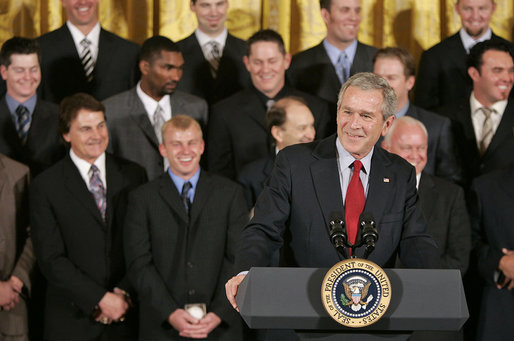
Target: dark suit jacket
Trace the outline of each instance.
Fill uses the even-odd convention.
[[[45,337],[52,340],[68,340],[77,339],[90,340],[98,337],[103,332],[121,332],[131,326],[130,322],[105,326],[93,321],[91,314],[106,292],[116,287],[130,291],[128,281],[125,277],[125,264],[123,254],[121,229],[126,210],[128,190],[146,181],[146,175],[141,167],[134,163],[106,154],[107,203],[106,222],[102,219],[93,197],[69,155],[36,178],[31,187],[30,199],[32,235],[35,253],[42,272],[48,281],[45,312]],[[109,339],[117,340],[115,334],[111,334]]]
[[[255,88],[251,87],[241,91],[218,103],[212,109],[208,130],[207,156],[209,170],[234,179],[241,170],[243,166],[250,162],[266,156],[270,152],[272,138],[265,126],[265,119],[266,107]],[[335,129],[335,115],[330,115],[327,103],[320,99],[287,86],[281,90],[277,98],[293,95],[301,97],[305,99],[315,119],[316,138],[324,138],[330,128]]]
[[[284,247],[281,263],[288,266],[311,267],[330,267],[342,259],[330,241],[329,232],[329,223],[331,212],[343,212],[343,204],[336,153],[336,135],[324,139],[307,144],[299,144],[287,147],[278,153],[269,184],[264,189],[256,203],[254,216],[242,233],[240,246],[236,259],[236,272],[249,269],[254,266],[269,266],[272,256],[279,247]],[[417,199],[414,169],[403,159],[376,147],[372,156],[368,191],[364,210],[374,216],[379,235],[375,250],[368,259],[383,267],[393,266],[398,252],[402,263],[412,268],[439,267],[439,260],[436,244],[426,233],[426,228]],[[364,251],[362,247],[354,253],[361,258]]]
[[[125,252],[127,261],[129,278],[136,289],[140,299],[140,340],[179,340],[178,332],[166,321],[172,312],[188,303],[205,303],[208,312],[213,312],[224,321],[211,334],[211,339],[222,340],[242,340],[240,318],[228,303],[225,294],[224,284],[234,273],[233,265],[235,251],[241,230],[248,218],[242,191],[239,186],[228,180],[201,170],[189,218],[175,186],[168,173],[164,173],[158,178],[131,193],[125,227]]]
[[[185,62],[183,70],[183,74],[178,86],[179,89],[203,98],[211,105],[250,85],[250,80],[249,75],[243,62],[243,57],[246,53],[246,42],[233,36],[228,34],[220,62],[217,76],[214,80],[210,71],[210,64],[205,58],[194,32],[190,36],[178,42],[178,44],[182,52]]]
[[[0,154],[0,273],[0,281],[6,281],[12,276],[16,276],[22,281],[28,293],[31,288],[31,277],[35,262],[35,258],[29,234],[28,199],[29,171],[28,167]],[[20,300],[11,311],[0,311],[0,335],[4,336],[19,337],[23,335],[27,336],[29,331],[27,317],[27,302],[20,297]]]
[[[47,102],[38,98],[37,101],[28,135],[26,144],[23,146],[19,138],[4,96],[0,101],[0,152],[15,160],[28,165],[31,170],[32,175],[35,176],[62,158],[65,153],[65,148],[58,132],[58,106],[53,103]]]
[[[164,161],[158,149],[159,143],[153,127],[143,104],[137,95],[136,86],[134,88],[119,94],[108,99],[103,102],[105,106],[110,138],[108,150],[116,155],[136,162],[145,168],[150,180],[154,179],[164,171]],[[172,115],[187,115],[197,120],[203,128],[206,126],[208,113],[207,104],[204,100],[195,96],[179,91],[175,91],[170,97],[172,111]]]
[[[237,177],[237,181],[242,185],[245,191],[245,195],[249,209],[253,208],[259,195],[262,191],[265,183],[271,174],[272,170],[273,170],[275,158],[273,152],[272,156],[268,156],[249,163],[245,166],[243,168]]]
[[[328,56],[322,42],[321,43],[307,50],[300,52],[293,57],[291,66],[288,71],[288,79],[293,87],[319,97],[331,103],[334,109],[337,102],[338,95],[342,84],[337,76],[335,69]],[[360,72],[373,72],[373,57],[377,50],[377,48],[358,42],[356,53],[350,71],[350,76]]]
[[[451,126],[451,121],[446,117],[425,110],[419,107],[410,104],[406,115],[419,120],[424,124],[428,132],[428,139],[427,162],[424,172],[444,178],[450,181],[458,183],[462,182],[462,170],[457,158],[455,143]]]
[[[501,121],[493,137],[487,150],[483,156],[480,156],[478,149],[470,112],[469,93],[463,102],[454,104],[450,106],[443,108],[444,115],[449,117],[452,121],[452,126],[456,143],[458,155],[460,159],[460,164],[463,165],[464,189],[467,190],[473,178],[496,169],[504,168],[514,162],[514,100],[509,100]]]
[[[61,28],[45,34],[37,38],[41,48],[41,59],[42,81],[39,87],[39,92],[43,99],[58,103],[65,97],[78,92],[87,92],[97,99],[101,100],[129,89],[134,86],[139,78],[138,62],[139,46],[101,28],[99,43],[99,50],[93,74],[95,78],[91,84],[87,82],[79,56],[68,27],[65,23]]]
[[[441,258],[441,264],[443,268],[460,269],[463,275],[467,269],[471,247],[471,228],[464,198],[464,192],[460,187],[454,184],[437,177],[432,176],[423,172],[420,181],[418,190],[419,200],[424,218],[427,223],[427,232],[431,235],[438,245]]]
[[[475,179],[472,186],[473,199],[470,211],[472,224],[474,250],[477,254],[479,272],[486,283],[483,293],[477,340],[507,340],[511,338],[514,331],[514,327],[511,322],[514,318],[514,298],[513,293],[505,288],[500,290],[496,288],[494,276],[500,260],[503,255],[500,249],[505,248],[514,251],[514,230],[511,223],[514,219],[514,176],[514,168],[507,169],[495,171]]]
[[[419,64],[414,97],[415,104],[426,109],[435,110],[439,108],[453,103],[458,102],[467,97],[472,89],[472,83],[466,68],[467,53],[462,43],[459,32],[443,40],[429,49],[422,53]],[[491,40],[511,43],[493,33]]]

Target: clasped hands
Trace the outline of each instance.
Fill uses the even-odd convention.
[[[132,305],[132,303],[126,292],[123,290],[118,288],[114,288],[113,292],[107,292],[100,301],[94,311],[93,316],[97,322],[104,324],[110,324],[113,322],[124,322],[126,313]]]
[[[21,294],[23,286],[23,282],[19,278],[15,276],[11,276],[8,281],[0,281],[0,304],[1,310],[9,311],[14,308],[17,303],[19,303],[19,298]]]

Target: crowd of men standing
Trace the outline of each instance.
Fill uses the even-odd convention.
[[[328,220],[332,210],[344,212],[351,240],[356,230],[356,219],[364,209],[375,214],[379,233],[391,235],[380,239],[371,260],[382,266],[459,269],[463,275],[471,316],[465,331],[449,338],[508,339],[514,330],[504,319],[514,318],[514,236],[511,231],[514,198],[514,44],[494,34],[488,24],[496,7],[494,0],[457,0],[454,7],[463,22],[460,30],[423,53],[418,70],[411,54],[401,47],[377,48],[358,42],[361,0],[320,0],[321,15],[327,27],[327,35],[317,46],[290,56],[279,33],[266,28],[253,34],[246,42],[231,35],[225,25],[230,0],[191,0],[190,7],[198,19],[198,27],[190,36],[176,43],[163,36],[151,36],[140,46],[103,29],[98,20],[98,0],[61,0],[68,21],[60,28],[34,39],[14,37],[4,43],[0,52],[0,69],[5,93],[0,94],[0,340],[172,340],[186,338],[237,340],[258,336],[249,332],[234,308],[236,289],[252,266],[330,267],[341,258],[328,238]]]

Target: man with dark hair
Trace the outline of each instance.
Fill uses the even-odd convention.
[[[273,139],[275,148],[268,156],[251,162],[244,167],[238,176],[237,181],[242,184],[245,189],[245,195],[250,209],[254,206],[257,198],[263,189],[265,182],[269,177],[273,168],[276,154],[285,147],[295,144],[312,142],[315,137],[314,118],[305,101],[301,97],[291,96],[287,96],[277,101],[266,114],[266,126],[267,130]]]
[[[200,160],[204,150],[204,142],[199,124],[191,117],[179,115],[164,124],[162,128],[163,142],[159,147],[161,154],[169,160],[170,168],[154,180],[132,192],[130,196],[124,232],[125,248],[129,277],[137,291],[140,303],[140,326],[139,339],[156,341],[179,340],[186,338],[207,338],[211,340],[243,340],[241,319],[231,308],[224,296],[224,284],[233,272],[235,252],[241,229],[249,218],[241,188],[233,182],[205,171],[200,166]]]
[[[36,91],[41,80],[40,61],[40,50],[37,42],[33,39],[14,37],[4,43],[0,52],[0,72],[6,83],[7,91],[0,101],[0,152],[11,158],[29,166],[33,177],[50,166],[64,155],[65,151],[64,147],[61,143],[57,130],[58,118],[58,106],[52,103],[44,101],[37,95]]]
[[[339,95],[337,119],[337,134],[312,143],[291,146],[278,153],[271,178],[256,202],[254,218],[243,230],[236,260],[236,275],[226,285],[227,298],[237,310],[235,296],[246,271],[255,266],[270,266],[276,252],[282,247],[280,263],[286,266],[311,267],[329,267],[340,261],[340,255],[330,240],[328,227],[332,212],[344,212],[344,220],[350,244],[356,242],[359,217],[363,211],[370,213],[375,219],[380,237],[369,259],[382,267],[392,267],[398,254],[404,266],[414,268],[439,267],[439,260],[436,244],[426,233],[426,226],[417,201],[415,169],[401,158],[375,146],[380,136],[386,134],[392,123],[396,106],[396,97],[393,90],[384,79],[370,73],[360,73],[351,77],[343,86]],[[353,256],[362,257],[364,253],[363,247],[352,251]]]
[[[45,313],[45,340],[135,340],[135,322],[129,310],[130,305],[128,280],[125,276],[125,265],[122,246],[122,225],[126,210],[127,192],[146,181],[146,175],[141,167],[129,161],[117,158],[105,152],[109,138],[102,104],[88,94],[79,93],[62,100],[59,117],[62,137],[70,146],[70,153],[35,179],[31,187],[30,200],[32,237],[37,260],[47,281]]]
[[[438,176],[453,182],[458,182],[462,181],[461,167],[459,164],[456,156],[455,145],[451,128],[451,123],[449,119],[435,113],[427,111],[411,104],[409,100],[409,92],[413,88],[415,81],[415,63],[413,58],[408,51],[402,48],[394,47],[386,47],[378,50],[373,59],[374,67],[374,73],[386,79],[395,92],[398,98],[395,116],[397,118],[408,116],[415,118],[421,121],[428,131],[428,158],[426,166],[423,168],[425,173]]]
[[[468,73],[473,83],[473,91],[460,101],[443,108],[443,113],[451,119],[457,144],[458,154],[462,159],[465,189],[469,188],[472,179],[479,175],[495,169],[503,168],[514,162],[514,138],[512,128],[514,124],[514,101],[509,97],[514,81],[514,72],[513,53],[508,44],[501,42],[491,40],[478,43],[470,50],[467,63]]]
[[[181,79],[184,60],[177,44],[162,36],[155,36],[148,39],[143,43],[139,65],[141,73],[141,80],[135,87],[112,97],[104,101],[106,108],[106,115],[109,121],[110,142],[109,151],[118,156],[137,162],[145,168],[150,179],[154,179],[162,173],[168,166],[167,160],[162,156],[158,149],[161,142],[161,128],[163,123],[175,115],[188,115],[198,120],[202,126],[206,126],[208,113],[207,104],[203,99],[176,89]]]
[[[271,149],[271,137],[266,129],[265,120],[266,111],[278,100],[286,96],[295,96],[302,97],[306,102],[315,119],[315,126],[319,137],[326,136],[331,116],[326,102],[320,99],[286,85],[285,80],[285,72],[288,68],[290,63],[290,55],[286,53],[282,37],[276,32],[272,30],[262,30],[257,32],[248,39],[247,55],[243,58],[252,82],[251,86],[218,103],[213,107],[209,124],[208,145],[208,165],[210,170],[235,179],[243,167],[250,162],[267,156]]]
[[[183,77],[179,85],[179,89],[193,94],[203,98],[211,105],[250,85],[248,74],[242,61],[246,45],[244,41],[235,37],[228,32],[225,25],[229,4],[228,0],[190,0],[190,9],[195,13],[198,23],[196,30],[188,37],[178,42],[185,60]]]
[[[295,55],[292,60],[291,67],[288,72],[288,78],[293,86],[301,90],[324,99],[333,104],[335,110],[338,94],[342,84],[351,76],[359,72],[371,72],[373,68],[372,58],[376,51],[375,47],[366,45],[356,40],[361,20],[361,0],[320,0],[321,15],[327,27],[327,34],[324,40],[319,44]]]
[[[502,42],[513,45],[506,40],[494,34],[490,27],[490,20],[496,8],[495,0],[457,0],[455,4],[455,10],[461,19],[462,27],[458,32],[440,42],[424,52],[421,57],[419,65],[419,71],[414,101],[416,105],[432,111],[462,100],[464,97],[468,97],[473,85],[468,76],[466,65],[467,54],[476,43],[491,39],[498,42]]]
[[[46,100],[58,103],[65,97],[80,92],[86,92],[100,100],[131,88],[137,81],[138,76],[137,61],[139,46],[101,28],[98,19],[98,0],[79,1],[75,0],[61,0],[68,21],[60,28],[37,38],[42,50],[41,66],[43,77],[43,81],[39,90],[42,97]]]

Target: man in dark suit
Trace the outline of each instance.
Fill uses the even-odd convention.
[[[80,92],[89,93],[97,99],[101,100],[128,89],[134,86],[138,78],[137,61],[139,50],[139,46],[101,28],[98,19],[98,0],[90,0],[86,2],[81,2],[73,0],[61,0],[68,21],[60,28],[37,38],[42,50],[41,65],[43,79],[39,92],[43,99],[58,103],[65,97]]]
[[[141,80],[135,87],[105,100],[106,114],[109,124],[110,142],[109,151],[118,156],[137,162],[146,169],[149,179],[155,179],[168,167],[167,160],[163,158],[158,149],[161,142],[161,128],[163,123],[175,115],[188,115],[199,121],[203,128],[206,128],[208,112],[207,104],[203,99],[175,89],[181,79],[184,60],[178,46],[166,37],[160,36],[155,36],[148,39],[143,43],[139,65],[141,73]]]
[[[427,223],[427,231],[438,244],[442,268],[459,269],[463,275],[467,269],[471,245],[471,229],[463,191],[459,186],[427,173],[424,170],[427,163],[428,132],[422,122],[409,116],[404,116],[396,120],[382,142],[382,147],[389,152],[399,155],[415,167],[419,200],[424,218]]]
[[[17,341],[29,341],[29,332],[27,308],[27,295],[31,289],[31,277],[35,263],[35,258],[29,233],[28,198],[29,171],[28,167],[0,154],[0,205],[1,209],[0,220],[0,275],[0,334],[2,339]]]
[[[414,101],[416,105],[429,110],[435,110],[451,104],[468,96],[472,88],[472,83],[468,76],[466,65],[467,55],[472,47],[478,42],[489,40],[508,42],[508,41],[494,34],[489,26],[491,17],[496,7],[494,0],[458,0],[455,5],[455,9],[461,19],[462,27],[458,32],[435,45],[423,53],[420,60]]]
[[[415,63],[413,58],[408,51],[402,48],[393,47],[379,49],[373,59],[374,65],[374,73],[384,78],[394,90],[398,100],[395,117],[409,116],[415,118],[423,123],[428,132],[428,160],[424,172],[428,174],[435,175],[453,182],[458,182],[462,181],[462,171],[457,159],[454,140],[451,128],[451,121],[447,118],[432,112],[427,111],[411,104],[409,100],[409,92],[413,88],[415,81]]]
[[[305,100],[315,119],[315,127],[319,137],[325,137],[328,130],[332,128],[328,105],[325,101],[293,88],[285,84],[285,73],[290,63],[290,55],[286,52],[282,38],[277,32],[270,30],[261,30],[252,35],[248,41],[247,55],[243,60],[250,74],[252,85],[245,89],[216,104],[213,108],[210,116],[207,149],[208,166],[210,170],[234,179],[245,165],[254,160],[267,156],[271,149],[272,139],[265,127],[265,113],[276,101],[286,96],[298,96]]]
[[[245,206],[243,192],[237,184],[201,169],[199,165],[204,146],[201,129],[196,121],[186,116],[175,116],[163,126],[163,142],[160,146],[161,154],[169,159],[170,168],[159,177],[131,193],[125,227],[125,251],[130,279],[137,291],[140,301],[140,340],[181,340],[185,337],[192,338],[207,338],[211,340],[243,340],[241,320],[229,305],[224,294],[224,284],[234,271],[233,265],[236,246],[242,228],[249,218]]]
[[[2,77],[6,82],[7,92],[0,100],[0,151],[5,155],[29,166],[33,177],[50,166],[64,156],[65,150],[64,145],[61,143],[57,129],[58,123],[58,106],[52,103],[44,101],[35,93],[41,80],[41,75],[39,61],[40,51],[37,42],[31,39],[14,37],[4,43],[0,52],[0,70]]]
[[[514,162],[514,133],[512,128],[514,124],[514,100],[508,96],[513,86],[514,75],[513,53],[508,44],[500,42],[486,41],[477,44],[472,48],[468,57],[468,72],[473,82],[473,92],[458,102],[443,108],[443,112],[451,119],[458,150],[463,168],[465,189],[469,188],[472,179],[479,175],[495,169],[503,168]]]
[[[297,54],[293,57],[291,67],[288,72],[288,79],[294,87],[324,99],[331,103],[335,111],[339,91],[343,83],[351,76],[359,72],[370,72],[374,69],[372,59],[376,51],[375,47],[369,46],[358,41],[357,37],[361,16],[361,0],[320,0],[321,14],[327,28],[327,35],[321,43],[311,48]]]
[[[470,212],[473,231],[473,246],[478,258],[478,268],[480,275],[485,282],[485,286],[483,290],[476,340],[507,340],[511,338],[514,332],[514,326],[511,322],[514,318],[514,299],[512,292],[514,285],[514,230],[512,229],[514,197],[514,167],[498,170],[482,176],[474,180],[472,187],[473,198]]]
[[[225,24],[229,5],[228,0],[190,0],[190,8],[196,15],[198,26],[190,36],[178,42],[185,61],[183,76],[178,88],[203,98],[211,105],[225,98],[246,87],[251,83],[243,62],[246,46],[244,41],[235,37],[228,32]]]
[[[105,152],[108,142],[108,135],[103,105],[89,95],[80,93],[64,99],[61,104],[59,128],[65,141],[71,145],[70,154],[36,178],[31,187],[30,199],[32,238],[37,260],[47,281],[45,315],[45,340],[135,340],[135,317],[130,315],[128,293],[130,287],[126,278],[122,244],[122,224],[125,216],[128,191],[146,181],[146,175],[141,167],[129,161],[117,158]]]
[[[330,267],[342,259],[329,238],[329,224],[331,213],[344,211],[349,243],[355,244],[359,217],[364,210],[374,216],[380,237],[369,259],[383,267],[393,266],[398,253],[403,264],[408,267],[422,268],[440,266],[436,244],[426,233],[426,228],[417,199],[415,170],[406,161],[375,146],[380,136],[386,133],[393,122],[396,105],[396,97],[393,90],[384,79],[370,73],[360,73],[350,78],[342,87],[338,103],[337,134],[319,141],[287,147],[277,155],[275,166],[268,184],[264,189],[255,206],[255,214],[251,221],[243,230],[236,260],[236,272],[248,270],[254,266],[269,266],[273,255],[282,247],[281,263],[287,266],[312,267]],[[238,287],[245,275],[241,273],[226,283],[227,297],[236,309],[235,297]],[[364,252],[361,248],[353,251],[354,255],[361,258]]]
[[[314,118],[306,103],[302,98],[293,96],[288,96],[277,101],[266,114],[266,127],[273,139],[275,148],[268,156],[254,161],[246,165],[238,176],[237,181],[243,185],[248,205],[250,209],[254,206],[257,198],[263,189],[265,182],[269,177],[274,165],[275,156],[279,151],[288,146],[299,143],[307,143],[313,141],[316,133],[314,126]]]

